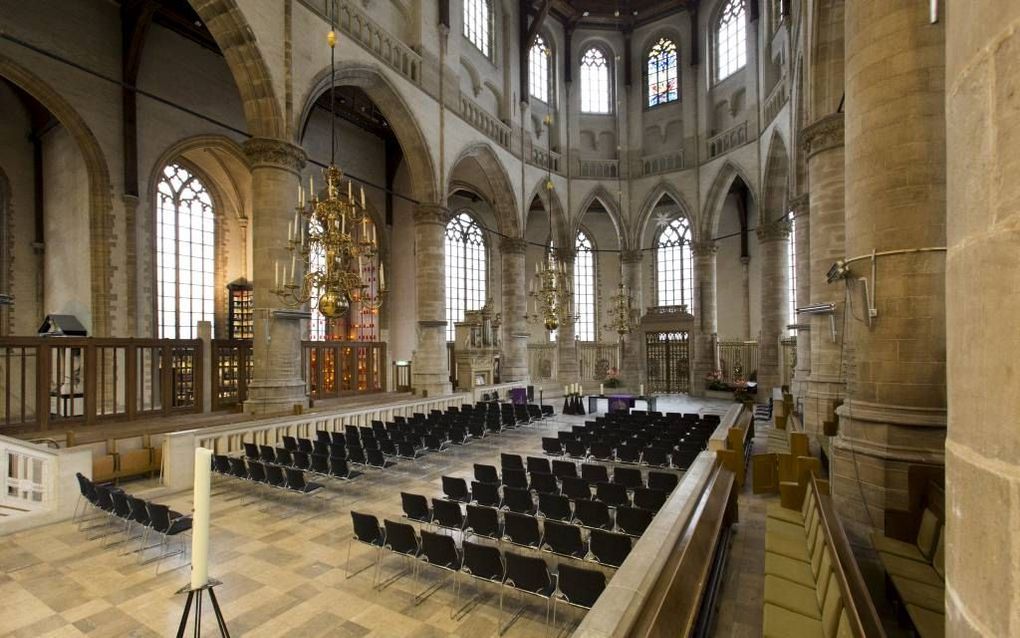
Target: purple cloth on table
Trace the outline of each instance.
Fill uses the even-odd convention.
[[[511,402],[516,405],[527,405],[527,388],[512,388],[509,392],[510,394]]]
[[[635,406],[635,398],[631,395],[607,395],[608,405],[608,411],[610,412],[622,410],[627,410]]]

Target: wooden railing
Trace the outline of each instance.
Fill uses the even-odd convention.
[[[646,156],[641,157],[642,175],[651,175],[680,170],[684,168],[684,155],[682,150]]]
[[[213,340],[211,349],[213,377],[212,410],[232,409],[241,406],[247,398],[247,391],[252,371],[252,344],[250,340]]]
[[[709,159],[717,157],[731,150],[743,145],[748,142],[747,129],[747,121],[737,124],[737,125],[710,138],[707,143]]]
[[[720,341],[718,345],[720,366],[723,380],[729,382],[736,381],[738,376],[744,380],[748,380],[750,374],[758,369],[758,341]]]
[[[61,423],[81,422],[89,424],[106,419],[167,415],[172,413],[202,411],[203,395],[203,343],[198,340],[121,339],[11,337],[0,339],[0,377],[3,381],[3,391],[0,395],[0,428],[46,429]]]
[[[315,400],[381,392],[386,390],[386,369],[388,365],[386,354],[386,344],[382,342],[306,341],[302,343],[302,358],[303,372],[309,396]]]
[[[579,381],[602,381],[607,378],[609,370],[615,368],[619,370],[621,366],[621,349],[619,344],[607,344],[591,342],[577,342],[577,351],[579,367]]]

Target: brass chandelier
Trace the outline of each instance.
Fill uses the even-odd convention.
[[[618,284],[618,291],[610,298],[609,315],[609,324],[605,327],[615,331],[621,337],[630,333],[633,327],[632,322],[632,299],[630,290],[622,282]]]
[[[530,323],[540,323],[548,331],[557,330],[560,326],[572,323],[575,319],[572,312],[573,298],[572,273],[568,271],[564,262],[560,259],[552,238],[552,224],[551,193],[554,187],[551,177],[551,160],[547,160],[547,178],[545,187],[550,196],[550,202],[547,206],[549,213],[549,233],[547,237],[543,261],[536,263],[534,276],[530,284],[529,295],[532,300],[532,312],[525,316]],[[547,115],[544,119],[547,131],[551,157],[551,116]]]
[[[307,201],[303,189],[299,185],[298,200],[293,219],[288,226],[287,248],[291,255],[290,264],[284,264],[276,263],[273,293],[288,307],[295,308],[309,304],[329,320],[343,317],[354,303],[373,311],[381,307],[386,290],[384,268],[380,262],[377,285],[373,290],[366,268],[371,269],[373,260],[378,254],[378,244],[374,224],[370,224],[363,187],[359,188],[359,197],[355,196],[353,184],[335,164],[336,140],[333,81],[330,87],[330,104],[332,139],[330,164],[323,170],[325,190],[321,200],[317,195],[314,179],[310,177]],[[336,32],[331,28],[327,40],[331,50],[331,80],[335,78],[335,56]]]

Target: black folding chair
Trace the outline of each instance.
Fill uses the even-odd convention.
[[[366,457],[369,465],[383,469],[397,465],[394,462],[386,460],[385,456],[380,449],[372,449],[366,448]]]
[[[552,466],[553,474],[560,479],[578,476],[576,464],[572,461],[562,460],[552,460]]]
[[[598,483],[596,487],[595,499],[613,507],[629,506],[631,504],[627,490],[625,486],[613,483]]]
[[[609,482],[609,476],[608,469],[602,465],[585,463],[581,465],[581,477],[590,483]]]
[[[615,519],[617,530],[634,537],[640,537],[645,531],[654,517],[654,512],[646,509],[622,506],[616,508],[616,515]]]
[[[538,513],[547,519],[563,521],[569,521],[572,517],[569,499],[565,496],[547,493],[539,493],[538,498]]]
[[[587,458],[588,452],[585,444],[580,441],[574,440],[570,440],[563,443],[565,451],[570,458],[581,459]]]
[[[421,550],[418,556],[420,567],[428,565],[448,572],[448,577],[454,579],[455,589],[458,585],[457,576],[463,564],[463,558],[452,537],[425,531],[421,531]],[[415,601],[417,605],[444,584],[445,578],[415,595]],[[452,607],[449,616],[453,618],[455,611]]]
[[[466,503],[471,501],[471,494],[467,487],[467,483],[465,479],[456,477],[442,476],[442,486],[444,494],[448,499]]]
[[[507,512],[504,516],[504,530],[503,539],[513,544],[536,549],[541,546],[541,534],[538,523],[538,519],[534,516],[512,512]]]
[[[500,484],[500,479],[496,467],[491,465],[474,464],[474,474],[475,480],[481,483]]]
[[[626,535],[598,529],[592,529],[589,541],[589,548],[596,561],[602,564],[614,567],[619,567],[629,554],[632,546],[630,537]]]
[[[522,469],[504,469],[502,472],[502,482],[504,486],[522,489],[527,489],[528,485],[527,472]]]
[[[597,570],[578,567],[562,562],[558,565],[557,582],[557,589],[553,596],[553,619],[552,623],[555,629],[558,602],[562,601],[571,606],[587,610],[591,609],[606,587],[606,579],[604,573]]]
[[[433,511],[429,508],[427,498],[423,495],[401,492],[401,499],[403,512],[405,518],[430,525],[433,519]]]
[[[558,438],[546,437],[542,437],[542,448],[544,453],[556,456],[559,456],[563,454],[563,449],[560,441]]]
[[[168,506],[149,502],[146,506],[150,521],[150,529],[161,536],[158,555],[143,562],[143,564],[154,561],[156,562],[156,574],[158,575],[160,565],[164,559],[177,555],[185,553],[185,543],[182,536],[183,532],[190,530],[192,525],[192,516],[179,516],[175,518],[171,518],[171,511]],[[164,546],[168,546],[171,541],[175,537],[180,539],[180,550],[163,552]]]
[[[352,510],[351,514],[353,526],[353,533],[348,545],[348,550],[345,571],[346,578],[351,578],[350,565],[351,544],[355,541],[376,549],[376,555],[374,563],[376,569],[372,583],[374,589],[378,577],[379,565],[382,549],[385,544],[385,530],[380,526],[377,518],[373,515],[361,513]]]
[[[404,558],[409,562],[408,566],[412,573],[416,570],[415,559],[419,556],[421,549],[421,540],[412,525],[384,519],[385,541],[383,547]],[[389,579],[386,584],[393,582],[404,574],[402,572]],[[381,580],[377,586],[381,590],[385,584]],[[382,558],[379,567],[381,571]]]
[[[465,534],[469,533],[479,536],[495,539],[501,539],[503,535],[503,527],[499,520],[498,510],[492,507],[488,507],[476,505],[467,505],[467,515],[464,530]]]
[[[433,498],[432,501],[433,519],[433,523],[438,526],[444,528],[457,531],[462,531],[464,527],[465,523],[460,504],[457,502],[443,499]]]
[[[581,499],[591,499],[591,492],[589,484],[585,479],[572,477],[563,477],[561,481],[562,494],[574,500]]]
[[[574,525],[546,519],[542,542],[542,549],[557,554],[582,559],[587,555],[587,549],[583,541],[580,528]]]
[[[612,483],[624,486],[628,488],[635,488],[644,487],[644,484],[641,470],[636,468],[629,468],[619,467],[614,470]]]
[[[615,460],[614,450],[613,450],[612,446],[604,442],[593,442],[590,446],[590,454],[592,458],[602,461],[611,461]]]
[[[500,593],[499,635],[503,635],[524,611],[524,605],[513,614],[509,622],[504,626],[502,622],[504,592],[507,587],[516,590],[522,594],[522,604],[524,594],[528,594],[544,599],[546,603],[546,626],[548,626],[550,602],[555,588],[553,579],[545,562],[542,558],[521,556],[512,552],[506,552],[506,577],[504,581],[504,587]]]
[[[525,468],[522,457],[515,454],[501,453],[500,457],[502,470],[524,470]]]
[[[534,514],[536,510],[530,491],[526,489],[510,487],[504,487],[503,492],[503,507],[515,513]]]
[[[493,507],[500,507],[502,501],[499,492],[499,486],[495,484],[483,483],[476,481],[472,481],[471,486],[471,493],[473,500],[476,504]]]
[[[614,527],[609,514],[608,505],[603,502],[584,499],[579,499],[574,501],[574,521],[588,528],[610,530]]]
[[[531,481],[529,487],[530,490],[538,493],[553,494],[560,494],[560,488],[555,476],[550,473],[542,473],[532,472],[530,475]]]
[[[462,572],[479,581],[494,584],[501,585],[505,577],[505,568],[500,550],[490,545],[482,545],[465,540],[462,544],[463,554]],[[463,607],[458,607],[460,599],[455,606],[461,616],[466,615],[471,601]]]
[[[552,472],[549,459],[542,457],[536,457],[528,456],[526,459],[526,465],[528,473],[539,473],[552,474]]]
[[[286,486],[288,490],[303,494],[312,494],[324,488],[320,483],[306,481],[302,470],[291,468],[286,468]]]

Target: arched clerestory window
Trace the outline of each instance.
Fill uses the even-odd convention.
[[[602,50],[596,47],[592,47],[587,50],[581,59],[580,66],[581,98],[581,111],[585,113],[606,114],[611,112],[611,98],[610,71],[608,61]]]
[[[541,35],[537,35],[529,53],[529,91],[531,96],[545,103],[550,104],[551,86],[551,52]]]
[[[156,241],[157,325],[159,338],[190,339],[197,337],[197,322],[214,320],[215,234],[215,218],[212,198],[203,183],[185,167],[175,162],[165,166],[157,187],[156,224]]]
[[[597,341],[596,324],[597,311],[596,304],[596,269],[595,248],[590,236],[581,229],[576,236],[575,247],[574,278],[573,286],[574,310],[576,318],[575,331],[575,338],[580,341]]]
[[[463,7],[463,35],[487,57],[491,57],[492,41],[492,29],[493,17],[491,0],[464,0]]]
[[[663,227],[658,236],[655,245],[656,299],[657,306],[675,306],[686,305],[691,312],[692,294],[693,256],[691,245],[691,233],[689,221],[684,217],[677,217]]]
[[[445,234],[445,265],[447,340],[452,341],[455,337],[455,323],[463,321],[465,311],[479,309],[485,304],[487,293],[487,261],[486,248],[482,228],[467,211],[460,211],[447,224]]]
[[[660,38],[647,54],[647,87],[648,93],[647,106],[652,107],[679,100],[678,60],[676,43],[666,38]]]
[[[715,55],[716,81],[721,81],[745,66],[747,55],[746,32],[746,0],[727,0],[719,14],[715,29]]]

